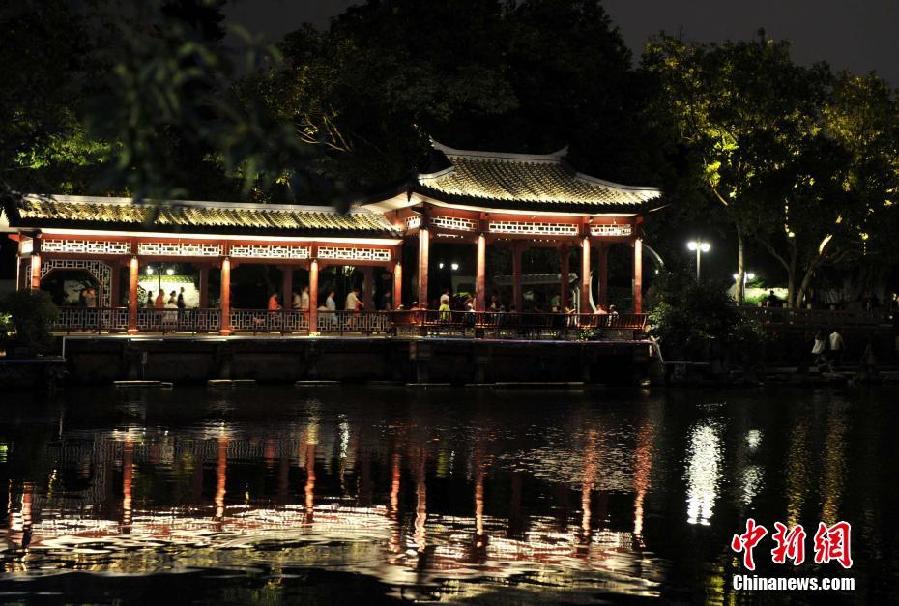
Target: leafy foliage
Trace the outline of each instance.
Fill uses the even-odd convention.
[[[11,317],[11,321],[14,328],[17,342],[32,351],[42,353],[50,349],[53,341],[49,331],[58,314],[58,309],[52,302],[48,293],[37,290],[33,291],[29,290],[10,293],[0,300],[0,316],[7,314]]]
[[[687,271],[670,271],[657,276],[649,300],[652,335],[659,339],[660,345],[666,357],[684,360],[702,360],[711,341],[728,351],[739,352],[741,356],[749,357],[758,350],[764,338],[761,328],[743,316],[728,294],[725,285],[710,281],[697,282]]]

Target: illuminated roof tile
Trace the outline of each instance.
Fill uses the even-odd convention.
[[[422,193],[451,201],[479,206],[502,206],[512,209],[563,209],[568,206],[607,208],[611,210],[635,209],[662,196],[658,189],[623,186],[578,173],[565,162],[566,149],[547,155],[527,155],[458,150],[433,142],[433,148],[444,153],[451,166],[438,172],[418,175],[418,188]]]
[[[343,215],[330,207],[182,201],[149,202],[137,204],[126,198],[111,198],[76,196],[49,196],[27,195],[17,203],[8,207],[11,225],[19,227],[53,227],[119,229],[208,233],[212,232],[277,234],[281,235],[318,234],[375,235],[396,236],[398,232],[384,216],[371,210],[355,209]]]

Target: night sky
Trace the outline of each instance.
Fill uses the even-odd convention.
[[[681,32],[685,39],[705,42],[751,38],[761,26],[774,38],[791,40],[794,45],[794,57],[801,62],[827,61],[836,69],[847,69],[861,73],[876,71],[894,86],[899,86],[899,0],[606,0],[604,4],[637,58],[647,37],[661,30],[671,33]],[[229,0],[228,14],[252,32],[265,34],[274,41],[308,21],[320,26],[326,26],[329,18],[356,2],[352,0]]]

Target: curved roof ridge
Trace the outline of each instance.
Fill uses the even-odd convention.
[[[503,152],[494,152],[475,150],[465,150],[453,148],[443,144],[431,138],[430,140],[432,148],[442,152],[448,157],[461,157],[474,159],[497,160],[504,160],[524,162],[538,162],[561,163],[568,153],[568,145],[550,154],[527,154]]]
[[[633,186],[625,185],[591,176],[581,172],[575,171],[575,178],[581,180],[598,185],[614,189],[633,192],[652,193],[656,195],[661,195],[661,189],[645,186]]]

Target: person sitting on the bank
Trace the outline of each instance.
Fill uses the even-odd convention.
[[[281,309],[281,306],[278,300],[277,293],[273,293],[270,297],[268,301],[267,307],[268,311],[277,311]]]
[[[148,291],[147,293],[145,307],[150,308],[154,307],[154,300],[153,291]]]
[[[185,287],[181,287],[179,293],[177,297],[177,308],[181,310],[186,309],[186,303],[184,295],[185,293]]]
[[[764,301],[765,307],[780,307],[781,300],[775,295],[773,288],[771,291],[770,289],[768,295]]]
[[[155,301],[155,306],[158,310],[164,308],[166,300],[164,291],[160,290],[157,297]]]

